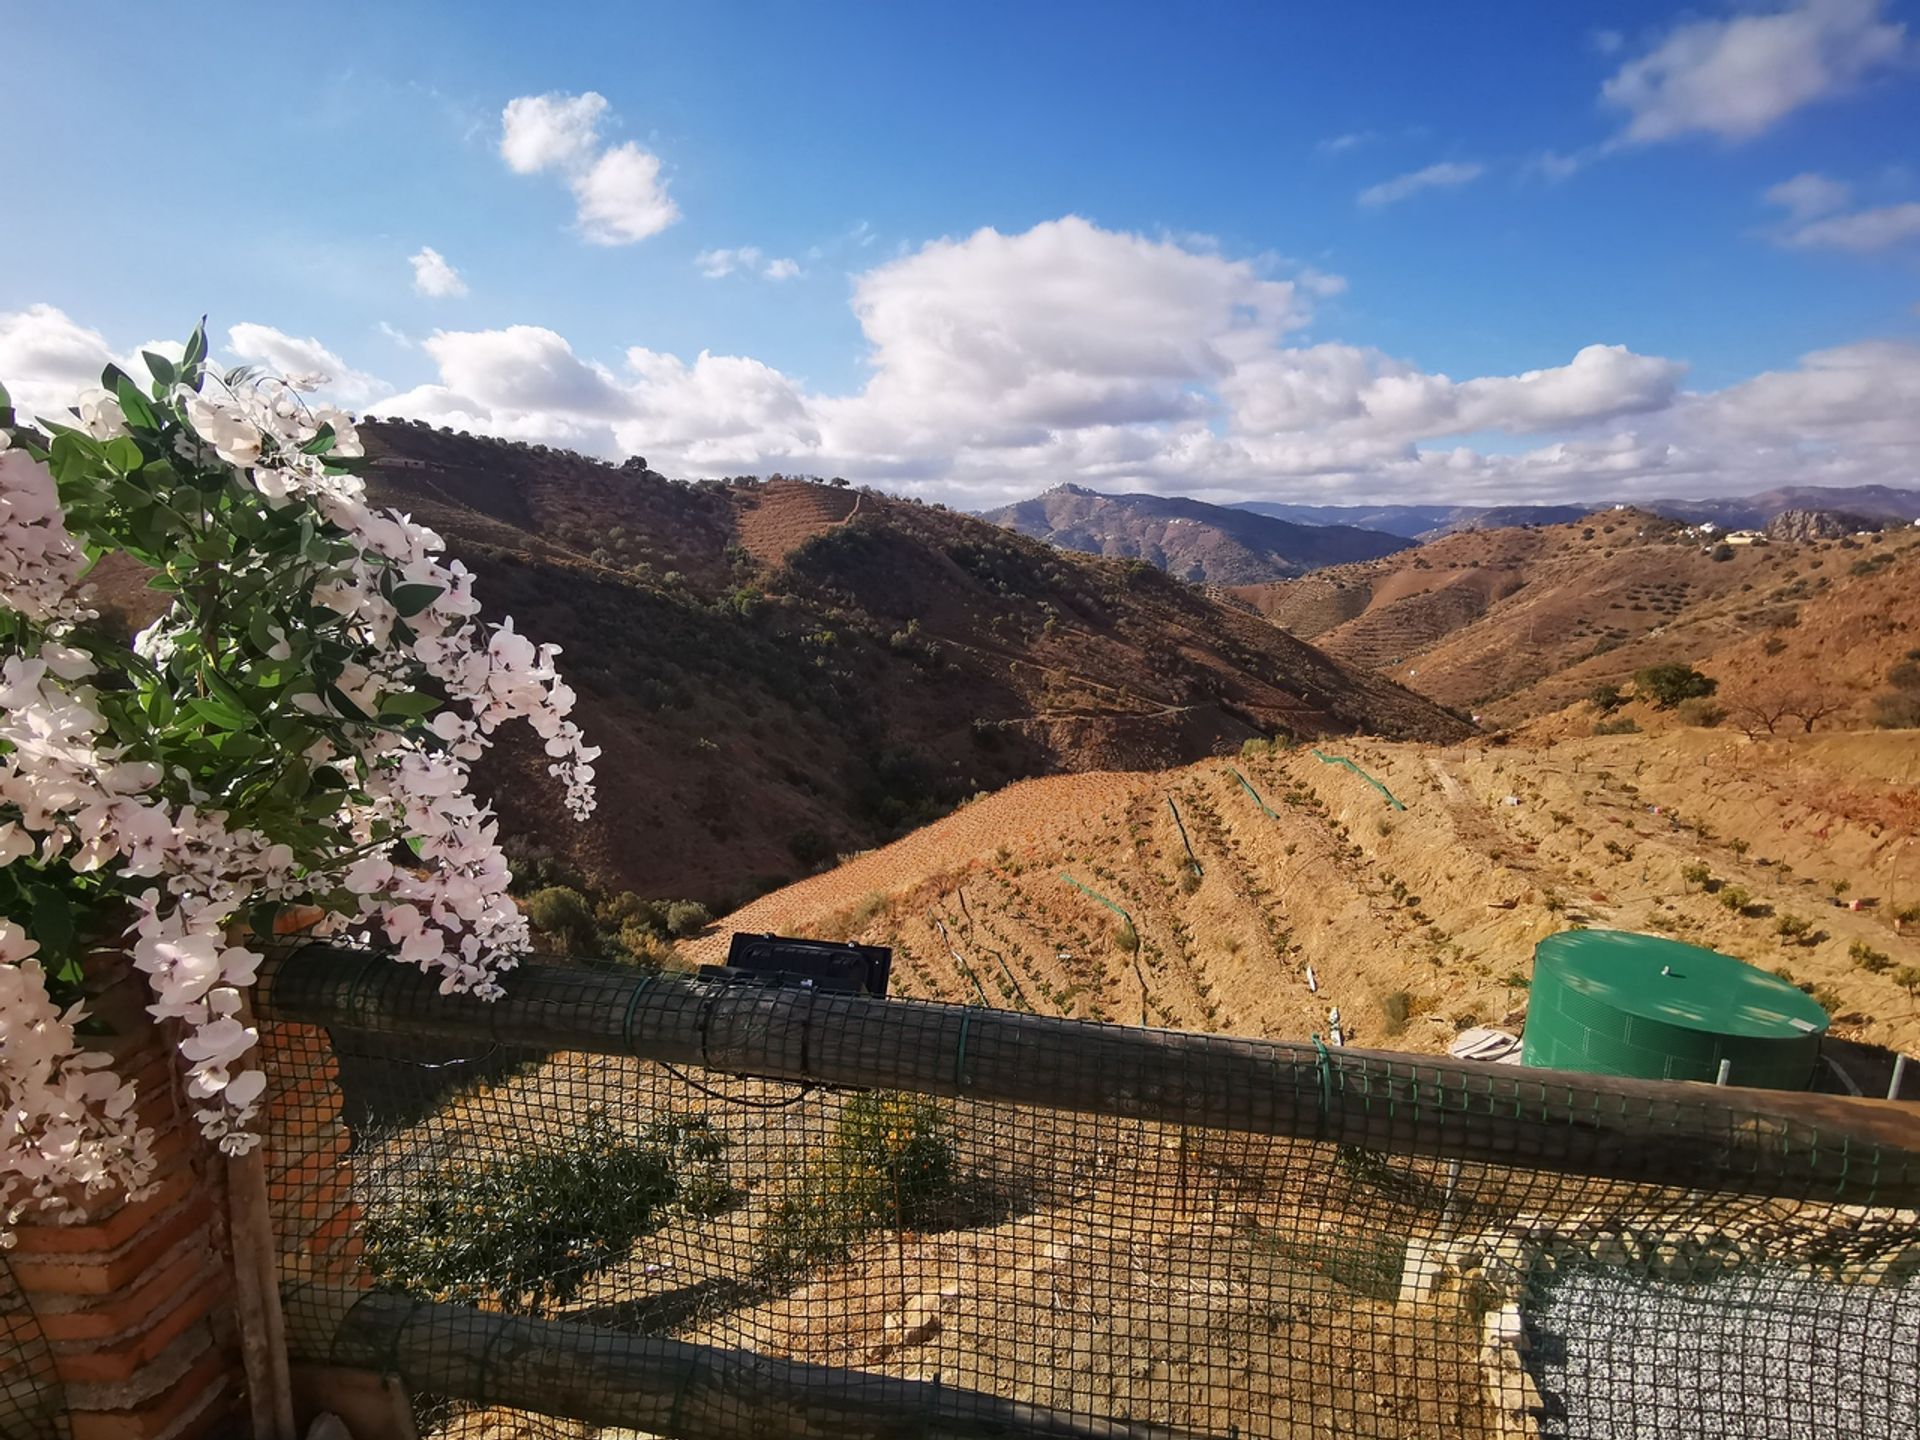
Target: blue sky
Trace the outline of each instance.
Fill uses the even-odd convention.
[[[981,505],[1064,481],[1226,498],[1357,499],[1734,492],[1776,483],[1920,482],[1920,65],[1910,5],[1857,0],[1740,6],[803,5],[462,5],[203,6],[189,23],[167,8],[75,3],[0,5],[17,63],[0,98],[11,198],[0,237],[0,380],[48,404],[92,359],[182,331],[203,310],[233,357],[325,372],[349,404],[616,454],[635,448],[678,473],[821,470]]]

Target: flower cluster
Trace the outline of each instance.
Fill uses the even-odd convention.
[[[0,1160],[21,1149],[49,1158],[17,1170],[41,1204],[56,1205],[63,1184],[141,1183],[145,1147],[119,1095],[71,1040],[72,1009],[57,1021],[48,982],[74,978],[73,952],[44,971],[25,957],[124,927],[132,960],[152,989],[152,1015],[183,1022],[187,1088],[204,1131],[229,1153],[245,1153],[266,1078],[244,1062],[255,1041],[243,998],[262,956],[245,941],[243,919],[274,903],[318,904],[340,925],[441,977],[442,991],[498,995],[498,978],[528,941],[490,810],[471,793],[471,768],[506,721],[523,720],[538,735],[575,818],[592,813],[594,751],[569,716],[575,697],[554,668],[558,651],[481,620],[470,576],[430,530],[368,503],[362,482],[335,462],[361,454],[349,417],[308,403],[291,382],[246,371],[213,376],[199,331],[178,363],[150,354],[151,398],[113,367],[51,435],[15,427],[0,464],[0,901],[9,917],[0,964]],[[119,553],[146,569],[172,602],[130,642],[103,634],[82,585],[84,555]],[[0,390],[0,441],[11,418]],[[2,1203],[24,1182],[0,1181]]]

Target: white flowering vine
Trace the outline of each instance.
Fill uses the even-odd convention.
[[[147,389],[112,365],[65,422],[20,426],[0,388],[0,1162],[0,1244],[28,1205],[75,1215],[74,1195],[121,1185],[138,1193],[153,1168],[131,1093],[85,1045],[79,960],[89,947],[124,947],[151,987],[153,1016],[181,1022],[181,1056],[200,1125],[228,1154],[246,1153],[264,1087],[241,999],[262,957],[251,942],[281,905],[309,905],[441,979],[442,991],[498,995],[498,978],[528,941],[489,808],[471,793],[470,768],[505,721],[524,720],[540,738],[575,819],[592,812],[595,751],[568,717],[575,697],[555,671],[556,650],[480,620],[470,576],[432,531],[367,503],[363,484],[342,464],[362,454],[348,416],[306,401],[295,383],[252,370],[212,373],[201,329],[177,361],[147,353]],[[136,636],[114,633],[92,604],[88,573],[108,557],[167,598],[164,612]]]

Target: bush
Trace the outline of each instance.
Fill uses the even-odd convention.
[[[1731,561],[1735,555],[1733,548],[1727,543],[1722,542],[1714,547],[1709,556],[1713,561],[1720,562]]]
[[[1743,887],[1735,885],[1729,885],[1722,888],[1718,895],[1719,902],[1727,909],[1737,914],[1744,913],[1753,902],[1750,892]]]
[[[1788,913],[1778,917],[1775,926],[1776,933],[1787,943],[1800,943],[1811,933],[1812,923],[1803,917]]]
[[[862,1238],[877,1230],[927,1229],[954,1218],[950,1213],[955,1187],[955,1148],[945,1110],[931,1099],[901,1092],[866,1092],[848,1098],[825,1151],[811,1162],[777,1205],[762,1237],[759,1270],[786,1278],[813,1266],[845,1258]]]
[[[798,863],[810,869],[832,859],[836,853],[836,847],[828,837],[813,829],[803,829],[790,837],[788,844],[789,851]]]
[[[1635,673],[1634,682],[1637,690],[1663,709],[1672,709],[1685,700],[1710,696],[1717,688],[1717,682],[1687,664],[1676,662],[1643,668]]]
[[[1681,868],[1680,876],[1687,883],[1705,888],[1709,886],[1712,876],[1710,868],[1704,862],[1691,862]]]
[[[378,1287],[434,1300],[499,1307],[510,1314],[537,1314],[574,1299],[594,1275],[627,1259],[635,1242],[677,1213],[712,1214],[732,1197],[722,1162],[728,1142],[702,1118],[670,1118],[629,1136],[616,1129],[603,1110],[594,1109],[575,1134],[549,1148],[495,1160],[448,1163],[413,1186],[397,1207],[370,1211],[365,1224],[366,1260]]]
[[[1701,728],[1713,728],[1719,725],[1726,716],[1725,709],[1710,699],[1696,697],[1681,702],[1675,709],[1676,716],[1684,724]]]
[[[1603,713],[1610,713],[1626,701],[1618,683],[1604,682],[1595,686],[1589,693],[1588,700],[1597,709]]]
[[[712,922],[713,917],[705,905],[689,900],[673,901],[665,907],[666,931],[675,938],[686,938],[697,934]]]
[[[588,953],[596,948],[599,937],[599,927],[593,908],[581,892],[568,886],[550,886],[531,893],[524,902],[525,913],[535,928],[552,939],[565,953]]]
[[[1920,728],[1920,693],[1896,690],[1884,692],[1874,697],[1871,706],[1871,720],[1876,727],[1889,729],[1909,729]]]
[[[1855,940],[1849,946],[1849,955],[1856,965],[1870,973],[1879,974],[1891,969],[1893,965],[1891,957],[1884,952],[1874,949],[1863,941]]]
[[[1592,734],[1598,736],[1632,734],[1640,733],[1640,728],[1635,720],[1629,716],[1616,719],[1596,722],[1592,728]]]

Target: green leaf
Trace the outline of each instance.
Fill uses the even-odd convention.
[[[108,442],[105,449],[105,459],[116,469],[124,473],[129,473],[140,469],[145,461],[137,444],[126,436],[119,436]]]
[[[114,388],[114,393],[129,424],[145,430],[157,430],[161,428],[161,423],[147,398],[134,384],[130,378],[121,373]]]
[[[236,731],[248,728],[253,718],[244,711],[238,711],[217,701],[203,697],[195,697],[187,700],[187,709],[207,724],[221,730]]]
[[[165,357],[150,351],[142,351],[140,356],[154,378],[154,393],[156,398],[162,398],[175,382],[176,373],[173,363]]]
[[[75,926],[70,904],[65,894],[55,889],[38,889],[34,896],[30,925],[32,938],[39,943],[44,960],[65,962],[72,950]]]
[[[8,427],[14,424],[15,419],[10,396],[4,384],[0,384],[0,428]]]
[[[311,455],[324,455],[333,448],[336,438],[334,430],[329,422],[319,428],[314,437],[299,447],[301,452]]]
[[[444,587],[421,583],[408,583],[396,587],[391,597],[391,602],[398,613],[405,618],[412,618],[423,611],[444,593]]]
[[[245,697],[211,666],[205,666],[201,671],[200,677],[216,699],[226,706],[241,713],[250,722],[252,718],[251,707]]]
[[[379,709],[382,716],[398,716],[410,718],[421,718],[442,708],[442,702],[434,696],[420,692],[407,691],[386,695],[381,700]]]

